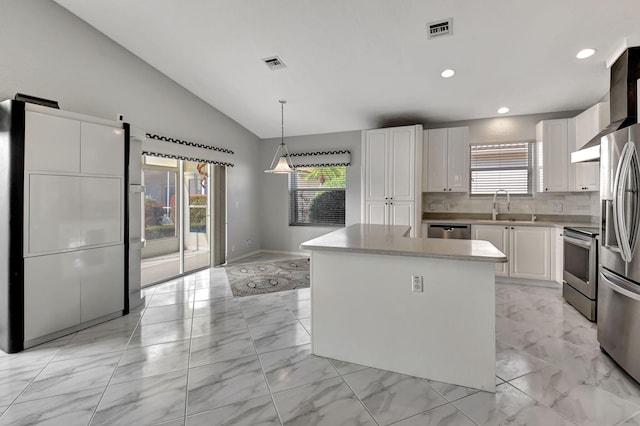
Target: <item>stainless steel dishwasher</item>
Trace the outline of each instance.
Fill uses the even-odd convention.
[[[427,238],[459,239],[471,239],[471,224],[458,224],[436,223],[428,223]]]

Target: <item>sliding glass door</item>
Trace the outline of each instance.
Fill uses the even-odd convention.
[[[153,284],[191,272],[211,266],[210,236],[211,238],[209,183],[210,166],[206,163],[200,163],[149,156],[143,156],[143,183],[145,187],[143,239],[147,240],[142,252],[142,286]]]

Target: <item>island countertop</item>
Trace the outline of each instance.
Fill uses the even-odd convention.
[[[407,237],[410,226],[388,225],[355,224],[302,243],[300,247],[305,250],[324,250],[374,254],[421,257],[505,263],[507,260],[507,256],[489,242],[478,240],[428,239]]]

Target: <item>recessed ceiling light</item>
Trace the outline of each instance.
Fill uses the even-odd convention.
[[[441,76],[444,78],[448,78],[452,77],[455,73],[456,72],[452,69],[447,69],[443,71],[442,70]]]
[[[595,52],[595,50],[591,48],[587,48],[580,51],[576,54],[576,57],[580,59],[584,59],[589,57],[593,55]]]
[[[502,107],[497,110],[497,113],[501,114],[505,114],[509,112],[510,111],[508,107]]]

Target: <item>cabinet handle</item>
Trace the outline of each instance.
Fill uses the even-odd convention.
[[[393,197],[390,197],[390,200],[393,200]]]
[[[390,204],[391,205],[393,205],[392,201]]]
[[[507,225],[506,227],[505,225],[504,229],[508,229]]]
[[[444,188],[443,191],[447,191],[447,188]]]
[[[452,191],[451,187],[450,189],[449,187],[449,191]]]
[[[548,191],[548,188],[545,188],[545,191]]]
[[[512,230],[515,228],[513,227],[509,228]]]

